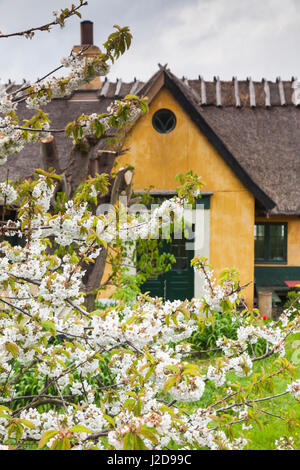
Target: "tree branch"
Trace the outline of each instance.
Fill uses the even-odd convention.
[[[86,1],[80,0],[80,4],[76,7],[73,5],[71,9],[65,14],[62,13],[62,15],[54,20],[54,21],[47,23],[41,26],[35,27],[22,31],[13,33],[5,34],[0,34],[0,38],[8,38],[16,36],[23,36],[27,37],[31,39],[33,36],[35,31],[47,31],[49,32],[52,26],[59,25],[63,27],[66,19],[74,15],[78,10],[84,6],[85,6],[89,3]]]

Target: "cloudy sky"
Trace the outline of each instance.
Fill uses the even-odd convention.
[[[94,21],[94,41],[100,48],[115,23],[130,26],[134,38],[131,50],[113,66],[109,76],[112,81],[119,76],[125,81],[130,81],[135,77],[146,81],[157,69],[157,63],[167,64],[176,75],[195,79],[200,75],[209,80],[217,74],[222,79],[230,79],[234,76],[244,79],[249,76],[260,80],[263,76],[273,81],[278,75],[287,80],[294,76],[300,78],[299,46],[300,40],[300,0],[125,0],[88,0],[88,6],[82,9],[83,19]],[[69,19],[64,29],[55,26],[50,35],[46,32],[37,34],[31,41],[23,38],[0,39],[0,55],[1,59],[0,76],[2,82],[10,78],[19,82],[24,78],[31,80],[41,76],[59,63],[61,57],[69,54],[73,45],[80,42],[80,20],[76,17]],[[0,0],[0,30],[4,33],[22,30],[32,26],[39,26],[51,20],[53,10],[69,6],[73,3],[77,4],[77,0]]]

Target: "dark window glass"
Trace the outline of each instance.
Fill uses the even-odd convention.
[[[255,262],[260,263],[287,263],[287,223],[256,223],[254,232],[255,246]]]
[[[188,259],[186,250],[185,246],[186,242],[185,238],[181,239],[177,240],[179,239],[172,240],[171,249],[170,248],[171,253],[175,256],[176,260],[176,262],[172,267],[173,270],[182,271],[188,270],[189,265],[188,264]]]
[[[153,115],[152,122],[154,129],[160,133],[168,133],[172,131],[175,127],[176,125],[176,117],[174,113],[170,110],[168,109],[160,109]]]
[[[263,260],[265,257],[264,247],[265,237],[265,229],[264,225],[255,225],[255,259],[259,259]]]
[[[0,236],[0,242],[3,241],[7,241],[9,242],[11,246],[16,246],[20,245],[24,247],[25,245],[25,239],[16,235],[11,236],[7,235],[8,231],[5,235],[1,233]],[[1,220],[0,223],[1,225],[5,225],[8,220],[16,221],[17,217],[17,213],[14,211],[10,210],[6,210],[5,214],[4,215],[4,220]],[[1,206],[0,209],[0,215],[2,219],[2,212],[3,208]]]
[[[285,227],[281,225],[276,225],[278,226],[270,226],[270,258],[275,261],[283,261],[285,258]]]

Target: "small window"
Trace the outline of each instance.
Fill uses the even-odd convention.
[[[287,261],[287,223],[257,223],[254,230],[255,248],[255,262],[259,264],[264,263],[285,264]]]
[[[153,115],[152,122],[154,128],[157,132],[162,133],[169,133],[175,128],[176,124],[176,117],[174,113],[170,110],[168,109],[160,109]]]

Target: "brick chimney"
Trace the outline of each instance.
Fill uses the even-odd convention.
[[[81,45],[93,45],[94,41],[93,40],[93,22],[89,21],[82,21],[81,24]]]
[[[83,52],[83,56],[92,57],[101,53],[101,51],[98,47],[94,45],[93,32],[93,22],[86,20],[80,23],[81,39],[81,45],[75,45],[71,52],[78,53],[87,46],[90,46],[87,50]],[[98,90],[102,88],[102,83],[99,76],[92,81],[88,84],[81,87],[80,90]]]

